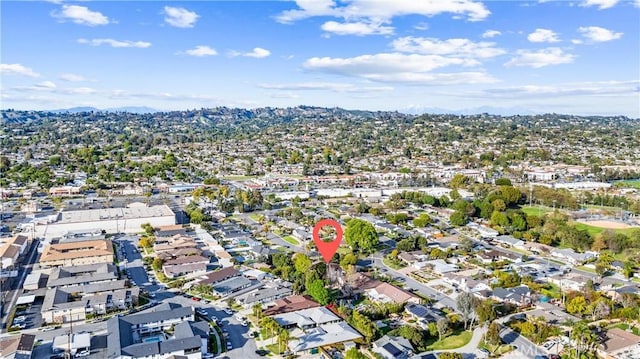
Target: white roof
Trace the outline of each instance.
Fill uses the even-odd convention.
[[[281,326],[285,326],[296,325],[300,327],[312,325],[319,325],[341,319],[325,307],[317,307],[315,308],[310,308],[288,313],[277,315],[273,317]]]
[[[35,300],[35,295],[25,295],[27,296],[22,296],[17,299],[16,305],[29,304],[34,302]]]
[[[290,346],[294,352],[300,352],[315,348],[354,340],[355,339],[362,338],[362,335],[354,329],[349,326],[346,322],[342,321],[337,323],[326,324],[312,330],[308,330],[305,335],[295,340],[291,340]]]
[[[72,334],[71,339],[71,349],[88,348],[90,347],[90,340],[91,338],[90,333],[83,333],[81,334]],[[69,334],[66,334],[55,337],[53,341],[53,348],[57,348],[65,350],[68,348],[69,338]]]

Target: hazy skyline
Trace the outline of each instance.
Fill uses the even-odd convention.
[[[592,0],[566,1],[477,1],[461,0],[436,2],[356,0],[340,2],[320,1],[246,2],[183,1],[175,2],[62,2],[29,2],[5,1],[1,2],[2,32],[2,108],[29,109],[52,109],[79,106],[97,107],[144,106],[165,110],[223,106],[253,107],[311,105],[376,110],[405,110],[413,108],[438,108],[452,111],[485,106],[535,111],[580,114],[621,114],[640,118],[640,1]]]

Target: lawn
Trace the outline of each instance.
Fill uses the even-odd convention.
[[[429,350],[441,350],[454,349],[459,348],[467,344],[471,340],[472,336],[472,331],[461,331],[463,332],[455,333],[433,343],[426,348]]]
[[[551,298],[555,298],[557,299],[561,298],[561,292],[560,287],[553,284],[550,284],[550,288],[541,290],[541,294],[542,294],[547,297]]]
[[[283,239],[284,240],[289,243],[296,246],[299,246],[300,244],[294,237],[290,236],[284,236]]]
[[[523,206],[522,208],[521,206],[521,210],[528,215],[542,216],[543,215],[550,212],[553,212],[553,209],[548,207],[540,206]]]
[[[587,272],[594,273],[594,274],[596,273],[595,269],[589,267],[583,266],[578,266],[574,268]]]
[[[264,218],[262,215],[254,213],[250,214],[249,213],[249,218],[253,220],[253,221],[260,222],[261,219]]]
[[[576,222],[574,224],[577,229],[581,230],[585,230],[592,236],[598,235],[608,229],[606,228],[593,226],[584,223]],[[614,232],[619,233],[628,234],[633,230],[637,228],[625,228],[623,229],[612,229]]]
[[[385,257],[383,260],[382,260],[385,265],[395,270],[399,270],[400,269],[404,267],[396,263],[390,259]]]
[[[622,181],[618,181],[613,184],[617,187],[633,188],[640,189],[640,180],[626,180]]]

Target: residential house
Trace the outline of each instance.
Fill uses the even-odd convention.
[[[587,283],[591,279],[585,276],[573,273],[564,274],[560,273],[552,276],[546,277],[546,281],[555,285],[559,286],[561,290],[566,291],[583,291]]]
[[[373,343],[373,351],[381,356],[386,359],[406,359],[410,357],[413,353],[413,348],[410,342],[406,339],[402,337],[385,335]]]
[[[191,256],[185,256],[178,258],[170,260],[164,263],[162,269],[167,278],[173,278],[187,274],[193,274],[202,273],[206,272],[207,268],[207,264],[210,262],[209,258],[204,257],[197,255]]]
[[[495,241],[505,246],[509,247],[524,248],[525,242],[521,240],[515,238],[509,235],[500,235],[494,238]]]
[[[640,358],[640,337],[632,333],[619,328],[614,328],[607,330],[601,343],[597,350],[598,355],[602,358],[607,359],[627,359]]]
[[[4,338],[0,338],[0,358],[7,359],[29,359],[32,357],[32,353],[35,341],[35,335],[29,334],[19,334],[10,336]]]
[[[240,274],[235,268],[231,267],[226,267],[219,270],[207,273],[196,278],[194,285],[214,285],[227,279],[239,276]]]
[[[218,259],[218,263],[223,267],[233,267],[234,265],[234,261],[233,256],[231,256],[228,252],[224,250],[219,250],[221,251],[215,251],[214,254],[217,258]]]
[[[321,305],[314,301],[310,296],[306,295],[292,295],[275,301],[275,305],[270,307],[263,311],[263,315],[267,316],[271,316],[281,314],[312,308],[318,307]]]
[[[572,265],[580,265],[591,259],[596,258],[596,253],[591,252],[579,253],[575,252],[572,248],[556,248],[551,251],[551,256],[555,257],[567,262]]]
[[[410,303],[405,306],[405,312],[411,316],[418,321],[427,323],[432,322],[437,322],[439,319],[446,318],[446,315],[440,310],[430,306],[421,305],[421,304]]]
[[[284,328],[291,331],[290,335],[293,339],[289,342],[289,349],[295,354],[300,355],[309,353],[317,348],[322,347],[339,344],[346,344],[350,343],[354,340],[362,338],[362,335],[352,328],[343,320],[325,307],[317,307],[274,315],[273,318]]]
[[[501,288],[503,287],[494,288],[492,295],[492,298],[500,302],[505,302],[521,306],[527,305],[532,303],[531,291],[528,286],[522,285],[517,287],[507,288]]]
[[[291,295],[293,292],[291,283],[283,281],[276,281],[278,282],[267,283],[262,287],[248,293],[240,295],[236,299],[244,308],[248,309],[257,304],[265,304],[273,302],[281,298]]]
[[[416,296],[409,292],[403,290],[386,282],[383,282],[375,287],[366,290],[366,294],[371,300],[375,302],[388,303],[395,303],[400,304],[409,302],[419,304],[421,300]]]
[[[219,282],[213,285],[213,289],[218,295],[223,296],[227,296],[246,288],[251,287],[254,283],[250,280],[243,276],[239,276],[237,277],[233,277]]]

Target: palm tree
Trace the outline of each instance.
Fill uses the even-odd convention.
[[[258,303],[253,306],[253,313],[257,320],[260,320],[262,316],[263,311],[262,304],[260,303]]]
[[[290,339],[290,334],[288,330],[283,328],[281,328],[278,335],[278,348],[281,353],[286,351],[286,350],[288,346],[288,342]],[[282,348],[284,345],[284,349]]]

